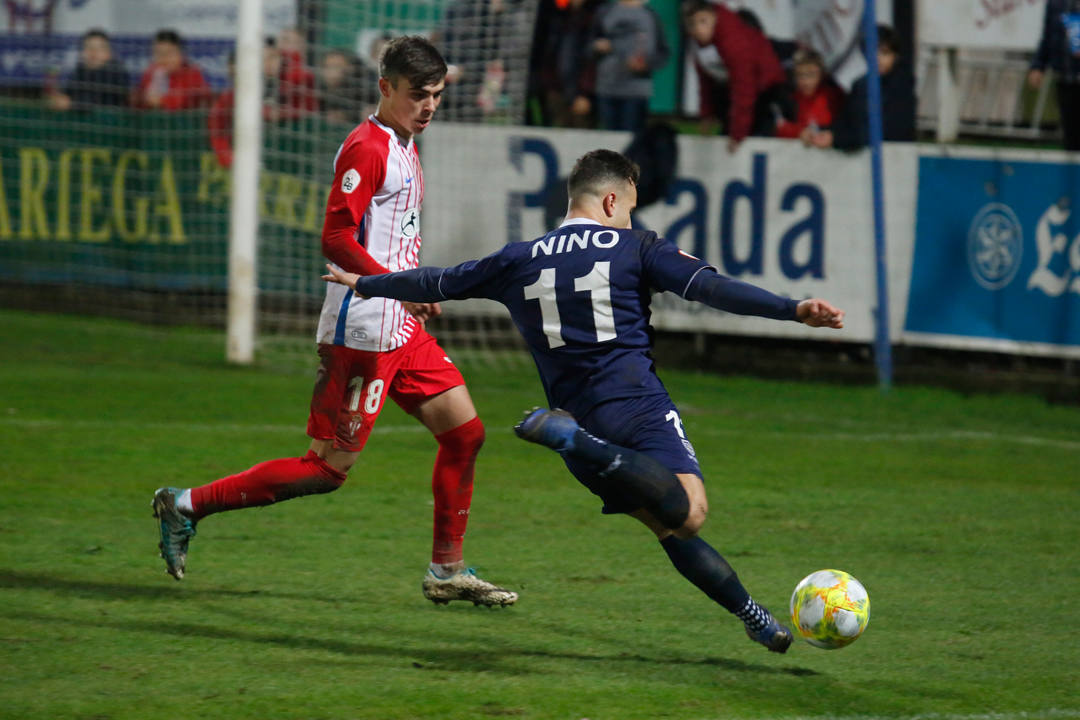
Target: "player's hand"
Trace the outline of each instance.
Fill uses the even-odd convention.
[[[413,317],[423,324],[428,320],[441,315],[441,307],[439,303],[417,303],[402,301],[403,308]]]
[[[797,319],[807,325],[813,327],[826,327],[838,329],[843,328],[844,311],[840,310],[824,300],[815,298],[801,301],[797,307]]]
[[[727,150],[729,154],[733,154],[737,152],[740,146],[742,141],[729,137],[727,144]]]
[[[328,274],[323,275],[322,278],[325,281],[344,285],[355,290],[356,282],[360,276],[354,273],[348,273],[333,265],[327,263]]]
[[[613,51],[613,46],[610,40],[606,38],[599,38],[593,42],[593,50],[598,54],[607,54]]]
[[[1043,83],[1044,75],[1044,71],[1037,69],[1031,69],[1027,77],[1027,81],[1030,86],[1035,89],[1039,89]]]

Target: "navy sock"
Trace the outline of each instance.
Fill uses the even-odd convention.
[[[672,535],[662,540],[661,544],[667,553],[673,565],[680,573],[712,599],[733,614],[737,614],[745,608],[748,602],[757,607],[731,567],[718,552],[700,537],[687,540]]]
[[[603,477],[611,477],[623,483],[640,498],[643,507],[667,528],[678,529],[684,524],[689,513],[689,499],[677,475],[649,456],[599,439],[580,428],[574,435],[573,447],[565,452],[574,458],[587,462],[597,468]]]

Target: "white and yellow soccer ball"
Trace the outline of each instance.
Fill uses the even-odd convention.
[[[827,569],[815,572],[804,578],[796,587],[790,601],[791,616],[796,632],[812,645],[825,649],[835,649],[843,647],[855,641],[868,626],[870,605],[868,593],[860,582],[845,571]]]

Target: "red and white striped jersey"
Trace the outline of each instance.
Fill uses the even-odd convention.
[[[422,241],[419,229],[424,183],[418,152],[414,142],[403,143],[393,131],[372,116],[353,130],[339,149],[334,161],[334,182],[329,195],[322,239],[323,252],[330,261],[347,271],[366,275],[416,268],[419,264],[419,253]],[[345,286],[328,283],[317,333],[317,342],[345,346],[364,351],[388,351],[404,345],[420,325],[396,300],[380,298],[361,299]]]

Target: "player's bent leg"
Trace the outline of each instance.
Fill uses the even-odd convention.
[[[790,630],[775,619],[767,609],[755,602],[738,578],[734,570],[718,552],[700,537],[681,537],[665,527],[644,509],[631,514],[655,533],[673,565],[681,574],[716,602],[743,621],[745,630],[749,637],[773,652],[784,653],[792,643],[793,636]]]
[[[613,444],[594,436],[581,428],[570,414],[562,410],[550,410],[535,408],[514,428],[519,437],[548,447],[594,467],[601,476],[613,478],[623,483],[640,498],[642,504],[666,529],[681,530],[690,518],[692,507],[690,497],[676,474],[646,454]],[[699,512],[698,527],[705,516]]]
[[[214,513],[250,507],[264,506],[308,495],[327,493],[338,489],[346,479],[345,473],[332,466],[314,451],[310,451],[302,457],[277,459],[261,463],[241,473],[223,478],[209,484],[191,490],[192,517],[197,520]]]
[[[197,522],[208,515],[230,510],[267,505],[302,496],[330,492],[337,489],[346,479],[345,472],[336,468],[311,449],[304,457],[279,459],[261,463],[241,473],[223,478],[203,486],[189,489],[163,488],[157,490],[152,501],[154,517],[158,519],[160,537],[159,547],[167,572],[179,580],[184,577],[190,539],[195,536]]]

